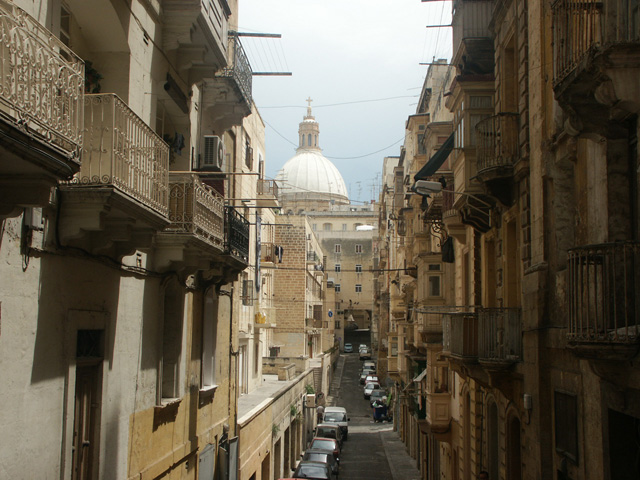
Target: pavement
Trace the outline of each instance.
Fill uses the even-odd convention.
[[[379,433],[385,455],[394,480],[421,480],[421,475],[416,462],[408,453],[404,444],[391,424],[377,424],[373,427]],[[342,377],[345,360],[345,355],[340,355],[330,386],[327,398],[327,405],[335,405],[337,400],[340,396]]]

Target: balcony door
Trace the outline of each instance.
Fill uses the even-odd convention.
[[[74,423],[72,465],[72,480],[81,480],[97,478],[94,473],[97,469],[97,438],[96,434],[98,419],[99,404],[98,393],[98,384],[100,376],[99,364],[94,363],[76,367],[76,384],[74,410]]]

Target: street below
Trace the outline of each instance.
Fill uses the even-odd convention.
[[[346,336],[346,342],[351,342],[355,348],[353,353],[342,354],[339,364],[343,364],[339,383],[334,381],[331,392],[332,404],[346,408],[350,419],[348,440],[344,444],[341,455],[340,479],[358,480],[363,479],[387,480],[419,478],[417,469],[407,472],[406,466],[412,462],[393,429],[393,422],[374,423],[373,412],[367,399],[363,395],[363,386],[359,382],[359,378],[362,362],[359,358],[358,347],[361,343],[369,345],[369,332],[358,331]],[[406,467],[401,471],[397,467],[397,462]],[[384,389],[384,380],[381,378],[381,384]],[[393,442],[393,447],[389,442],[390,438]],[[402,447],[398,455],[398,446]],[[336,374],[341,373],[336,369]]]

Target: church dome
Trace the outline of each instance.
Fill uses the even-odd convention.
[[[333,163],[323,155],[319,146],[319,125],[312,116],[310,104],[307,108],[307,114],[299,126],[299,146],[294,156],[288,160],[278,173],[276,179],[280,186],[280,195],[283,201],[289,200],[325,200],[340,204],[349,204],[347,189],[340,173]]]

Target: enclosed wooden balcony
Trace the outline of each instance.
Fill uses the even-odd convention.
[[[510,205],[513,201],[512,197],[514,166],[519,157],[519,135],[518,114],[503,112],[480,121],[476,127],[477,149],[477,177],[483,181],[492,195],[506,205]]]
[[[478,327],[479,325],[477,313],[461,312],[459,313],[447,313],[443,315],[443,352],[447,354],[452,358],[460,360],[465,363],[476,363],[478,359]]]
[[[568,112],[571,126],[579,131],[598,131],[613,118],[623,118],[638,111],[640,88],[637,81],[631,81],[640,74],[640,27],[637,2],[630,2],[622,0],[601,1],[597,0],[556,0],[552,5],[554,69],[554,91],[561,106],[569,106]]]
[[[278,199],[278,184],[273,180],[259,179],[257,185],[257,207],[278,208],[280,205]]]
[[[50,201],[51,189],[60,180],[68,180],[80,169],[80,151],[82,144],[84,101],[84,62],[26,12],[9,2],[0,2],[0,92],[0,218],[17,215],[22,208],[44,206]]]
[[[81,169],[71,181],[61,184],[60,233],[61,244],[79,247],[90,252],[118,257],[130,254],[137,249],[150,247],[155,233],[162,231],[169,222],[168,212],[169,206],[168,182],[169,146],[115,94],[85,95],[84,130],[84,144]]]
[[[605,360],[627,360],[636,355],[640,346],[640,242],[620,242],[615,243],[592,245],[575,248],[568,252],[568,303],[569,311],[568,342],[577,356]]]
[[[523,360],[522,345],[522,329],[521,312],[519,308],[484,308],[478,311],[479,329],[479,338],[478,355],[480,364],[489,371],[504,370]]]

